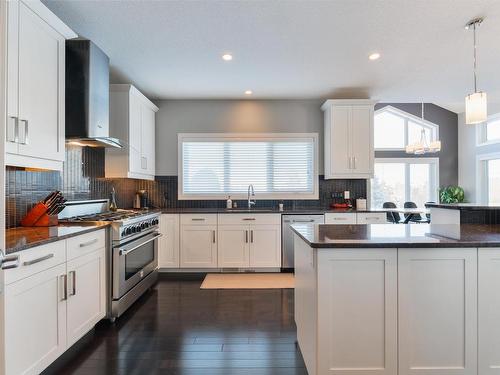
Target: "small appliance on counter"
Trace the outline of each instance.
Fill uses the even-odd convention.
[[[350,209],[354,206],[352,206],[352,202],[350,196],[350,191],[344,191],[343,193],[341,192],[336,192],[332,193],[332,198],[334,199],[333,203],[329,206],[333,209]]]
[[[134,199],[133,208],[136,209],[147,209],[149,208],[148,203],[149,205],[148,198],[148,194],[146,190],[141,190],[137,191]]]
[[[26,227],[46,227],[58,225],[58,214],[66,207],[64,203],[67,201],[60,191],[54,191],[41,201],[36,204],[25,216],[21,221],[21,226]]]
[[[356,209],[359,210],[367,210],[367,200],[363,198],[359,198],[357,199],[356,200]]]

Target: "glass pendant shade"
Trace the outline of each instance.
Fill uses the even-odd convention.
[[[478,124],[487,121],[487,97],[486,93],[482,92],[476,92],[466,96],[465,100],[466,116],[466,124]]]

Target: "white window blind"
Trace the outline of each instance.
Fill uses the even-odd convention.
[[[179,176],[181,180],[179,186],[179,199],[225,199],[229,194],[234,198],[246,198],[248,186],[252,184],[256,192],[262,199],[318,199],[317,180],[316,153],[317,135],[300,136],[288,134],[277,137],[273,135],[248,136],[234,135],[235,136],[209,134],[193,136],[182,134],[179,138]]]

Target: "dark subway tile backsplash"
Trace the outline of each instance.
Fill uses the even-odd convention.
[[[122,208],[131,208],[136,191],[147,189],[151,207],[170,208],[225,207],[225,200],[177,200],[178,176],[157,176],[154,181],[127,179],[104,179],[105,151],[101,148],[82,147],[66,145],[66,159],[63,173],[52,171],[33,171],[12,167],[6,167],[6,228],[16,227],[22,218],[33,205],[54,190],[60,190],[68,200],[83,200],[108,198],[112,187],[116,189],[118,206]],[[367,197],[366,180],[326,180],[320,175],[319,180],[319,200],[283,200],[285,207],[303,208],[314,207],[328,207],[332,202],[331,193],[349,190],[353,199]],[[257,194],[257,207],[277,207],[279,200],[259,200]],[[247,201],[237,200],[238,207],[244,207]]]

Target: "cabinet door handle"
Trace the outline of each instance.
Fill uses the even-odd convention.
[[[248,243],[248,230],[245,230],[245,243]]]
[[[253,242],[253,230],[251,230],[250,233],[250,240],[252,244]]]
[[[352,169],[352,158],[350,157],[348,157],[348,169]]]
[[[69,295],[72,296],[76,295],[76,271],[71,271],[70,270],[69,275],[71,278],[71,283],[72,283],[71,287],[71,291]]]
[[[17,143],[18,141],[18,121],[17,117],[10,116],[8,119],[7,136],[7,141]]]
[[[216,243],[216,231],[214,230],[212,231],[213,235],[213,243]]]
[[[254,221],[257,219],[253,218],[243,218],[244,221]]]
[[[22,119],[18,119],[18,122],[24,124],[24,133],[23,140],[18,143],[25,145],[29,144],[28,132],[29,126],[28,120]],[[19,129],[18,131],[19,134]],[[19,126],[17,127],[19,128]]]
[[[67,286],[67,276],[65,273],[64,275],[60,275],[60,285],[62,285],[62,296],[61,301],[63,301],[67,300],[67,291],[68,293]]]
[[[353,169],[356,169],[356,157],[352,157],[353,161]]]
[[[98,240],[97,238],[95,239],[94,239],[90,241],[84,243],[80,243],[79,246],[80,247],[84,247],[89,246],[99,241]]]
[[[147,169],[147,158],[145,157],[141,157],[141,168],[143,169]]]
[[[205,218],[193,218],[190,220],[195,221],[205,221]]]
[[[42,256],[42,257],[23,262],[23,266],[27,266],[41,262],[45,260],[47,260],[54,257],[54,254],[48,254],[44,256]]]

